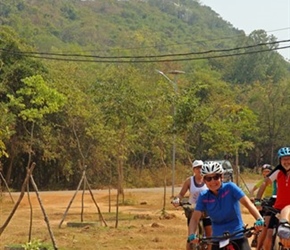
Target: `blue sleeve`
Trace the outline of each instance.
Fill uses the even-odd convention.
[[[235,184],[236,183],[230,182],[226,184],[229,185],[232,191],[234,197],[238,200],[240,200],[243,196],[244,198],[245,194],[242,189]]]

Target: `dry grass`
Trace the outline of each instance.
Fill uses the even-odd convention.
[[[163,205],[163,189],[152,189],[149,191],[140,189],[138,190],[127,190],[125,198],[129,206],[120,206],[120,219],[116,229],[114,218],[115,207],[112,206],[112,213],[108,213],[109,209],[108,204],[108,191],[100,190],[95,190],[93,193],[98,205],[101,209],[102,213],[106,220],[108,226],[98,226],[68,227],[66,222],[81,222],[81,192],[78,192],[69,209],[61,228],[58,227],[70,202],[75,192],[42,192],[40,196],[50,223],[52,230],[58,249],[63,250],[73,249],[76,250],[94,250],[98,249],[103,250],[121,249],[126,250],[145,249],[149,250],[160,249],[172,250],[185,249],[185,242],[187,234],[186,220],[182,210],[176,210],[170,203],[170,189],[168,189],[166,212],[173,216],[169,219],[161,218],[161,212]],[[28,241],[28,235],[30,211],[27,196],[25,196],[10,223],[0,237],[0,249],[4,249],[4,246],[13,243],[22,244]],[[32,238],[51,243],[51,239],[39,204],[35,194],[31,192],[31,197],[33,204],[33,219]],[[89,192],[85,192],[84,199],[84,222],[95,222],[99,221],[96,207],[91,198]],[[2,226],[14,205],[7,193],[0,202],[0,226]],[[245,223],[253,224],[253,220],[248,214],[244,214]],[[18,199],[19,193],[13,193],[13,197],[15,201]],[[113,199],[116,197],[115,190],[112,194]],[[116,205],[113,200],[111,204]]]

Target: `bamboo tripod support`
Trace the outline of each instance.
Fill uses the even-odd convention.
[[[86,176],[86,172],[87,166],[84,166],[82,177],[78,185],[77,189],[74,194],[68,205],[61,221],[59,225],[59,228],[61,228],[61,226],[73,202],[73,201],[77,194],[82,184],[83,184],[82,200],[81,209],[81,222],[83,222],[84,204],[84,195],[86,190],[86,186],[87,186],[92,199],[98,211],[99,216],[99,220],[103,222],[106,227],[107,225],[107,224],[96,201],[93,194],[89,183]]]
[[[13,203],[15,203],[15,202],[11,194],[10,190],[6,181],[1,171],[1,168],[0,171],[0,183],[1,181],[2,180],[6,188]]]
[[[25,190],[27,187],[27,193],[29,197],[28,187],[29,181],[30,180],[35,190],[35,192],[37,196],[38,201],[45,219],[51,240],[52,241],[54,250],[57,250],[58,248],[55,241],[54,236],[51,229],[50,224],[39,194],[38,188],[33,178],[32,173],[34,169],[36,164],[33,162],[30,167],[31,168],[27,167],[26,172],[26,176],[24,180],[21,188],[21,192],[19,197],[8,217],[4,223],[0,228],[0,236],[8,225],[16,211],[23,198],[25,194]]]

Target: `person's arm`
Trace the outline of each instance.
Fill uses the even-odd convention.
[[[257,220],[262,218],[260,213],[255,206],[247,196],[246,195],[244,196],[240,199],[241,204],[247,208],[247,209],[253,217]]]
[[[176,207],[180,205],[180,203],[179,203],[182,198],[183,198],[186,193],[190,188],[190,178],[191,177],[187,178],[184,182],[182,187],[178,195],[174,197],[174,198],[172,202],[172,204]]]
[[[266,177],[258,190],[257,194],[256,195],[256,199],[260,200],[262,197],[265,190],[267,186],[268,185],[272,184],[272,182],[270,178],[268,177]]]
[[[255,186],[250,190],[249,195],[250,197],[254,197],[254,195],[255,191],[259,188],[258,187],[257,185],[253,185]]]
[[[197,210],[194,210],[194,211],[191,216],[189,226],[189,234],[188,240],[189,242],[191,241],[195,241],[193,240],[197,239],[196,233],[197,231],[198,224],[201,218],[202,214],[202,212]]]
[[[187,192],[190,188],[190,178],[191,177],[187,178],[184,182],[182,187],[179,193],[176,197],[179,197],[177,198],[182,199]]]
[[[257,231],[258,230],[262,230],[262,227],[263,229],[265,223],[263,218],[260,213],[256,207],[246,195],[245,195],[240,199],[240,203],[245,206],[250,213],[255,219],[256,220],[254,224]]]

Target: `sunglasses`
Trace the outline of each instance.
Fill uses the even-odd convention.
[[[210,176],[205,176],[203,177],[206,182],[210,182],[212,179],[215,180],[219,180],[221,177],[221,175],[214,175],[216,176],[208,177]]]

